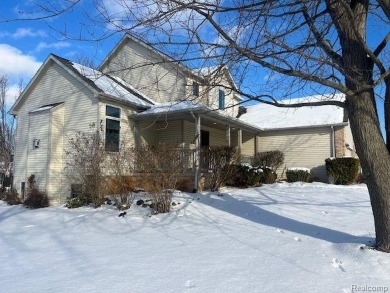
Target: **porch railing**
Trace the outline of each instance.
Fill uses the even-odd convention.
[[[167,165],[174,166],[178,169],[180,173],[194,173],[196,166],[196,149],[187,149],[179,148],[175,154],[171,159],[172,161],[167,163]],[[153,172],[157,165],[158,158],[152,153],[147,156],[142,156],[142,158],[134,160],[135,171],[138,173]],[[209,172],[210,170],[214,170],[214,166],[215,162],[212,158],[212,151],[209,147],[205,147],[200,149],[199,168],[201,172]],[[241,156],[240,159],[241,163],[251,163],[251,157],[247,156]],[[161,165],[157,167],[162,169],[165,167]]]

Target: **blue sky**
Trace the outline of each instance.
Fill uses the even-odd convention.
[[[79,30],[77,19],[79,15],[75,14],[70,21],[68,16],[59,17],[49,20],[47,24],[43,21],[26,21],[0,22],[0,75],[6,75],[9,79],[8,103],[12,103],[16,95],[19,81],[22,77],[24,86],[26,86],[34,74],[50,53],[53,53],[71,60],[78,60],[79,58],[88,56],[93,59],[95,64],[98,65],[110,50],[114,47],[120,36],[119,35],[99,43],[95,42],[76,41],[62,38],[48,27],[52,25],[58,26],[58,23],[66,23],[68,30],[72,32],[78,32]],[[0,2],[0,16],[3,20],[5,17],[10,19],[19,17],[18,12],[20,5],[27,1],[20,1],[4,0]]]
[[[22,77],[24,86],[26,86],[36,71],[49,54],[53,53],[68,59],[75,61],[87,56],[94,60],[94,64],[97,65],[102,61],[119,40],[122,35],[118,34],[99,42],[92,42],[72,40],[63,37],[58,33],[49,28],[51,26],[57,28],[65,28],[69,33],[77,35],[80,31],[80,23],[82,20],[82,15],[76,10],[69,15],[64,15],[44,21],[24,21],[0,22],[0,75],[7,75],[9,78],[9,95],[8,103],[12,104],[17,92],[17,84]],[[20,17],[19,12],[29,4],[31,0],[20,1],[4,0],[0,2],[0,19],[12,19]],[[387,31],[380,27],[378,27],[376,32],[368,36],[370,43],[379,43],[379,41]],[[257,78],[265,80],[269,72],[265,71],[258,72]],[[89,29],[99,33],[103,32],[101,27],[90,27]],[[80,5],[90,5],[90,1],[82,1]],[[383,114],[382,107],[378,107],[382,118]]]

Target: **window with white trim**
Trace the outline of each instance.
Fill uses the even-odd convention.
[[[120,136],[120,108],[115,107],[108,105],[106,105],[106,115],[105,140],[105,150],[111,152],[118,152],[119,150]]]
[[[224,109],[225,107],[225,93],[224,91],[220,89],[219,92],[219,109]]]

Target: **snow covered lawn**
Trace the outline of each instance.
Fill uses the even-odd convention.
[[[119,212],[108,205],[98,209],[84,208],[70,210],[63,208],[47,208],[39,210],[28,210],[20,206],[10,207],[0,201],[0,292],[11,292],[200,292],[359,292],[390,292],[390,256],[370,249],[360,249],[373,241],[374,233],[373,221],[366,187],[362,185],[345,187],[322,184],[280,183],[258,188],[244,189],[222,189],[222,197],[214,193],[193,194],[177,193],[174,201],[181,203],[173,208],[173,212],[149,217],[150,210],[133,205],[124,218],[118,216]]]

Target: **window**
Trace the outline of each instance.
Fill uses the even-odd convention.
[[[219,109],[224,109],[225,107],[225,92],[223,90],[219,90]]]
[[[108,105],[106,105],[106,116],[112,117],[114,118],[106,118],[105,139],[105,150],[107,151],[114,152],[118,152],[119,150],[120,136],[120,108],[113,107]]]
[[[199,97],[199,85],[198,83],[194,81],[193,84],[193,95],[197,97]]]
[[[120,118],[120,108],[113,107],[108,105],[106,105],[106,116],[114,117],[116,118]]]

